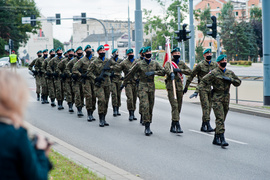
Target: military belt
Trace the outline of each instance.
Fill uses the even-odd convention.
[[[215,93],[228,94],[230,92],[227,90],[223,90],[225,91],[221,90],[215,90],[213,89],[214,94]]]
[[[154,79],[141,79],[140,82],[145,82],[143,83],[150,82],[154,82]]]

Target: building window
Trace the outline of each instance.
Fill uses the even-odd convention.
[[[216,14],[217,19],[220,15],[220,13],[216,13]]]
[[[217,7],[218,10],[220,7]]]
[[[238,16],[238,12],[235,12],[235,16]]]
[[[89,36],[89,32],[87,32],[87,36]]]
[[[254,5],[256,4],[252,4],[252,7],[256,6]]]
[[[212,47],[212,42],[209,42],[209,47]]]
[[[208,2],[207,7],[210,7],[210,3],[209,4]]]

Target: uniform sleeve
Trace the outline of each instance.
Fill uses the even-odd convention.
[[[38,58],[35,62],[35,70],[37,71],[41,71],[41,60],[39,59]]]
[[[186,82],[185,88],[188,88],[190,84],[196,75],[197,75],[201,68],[200,69],[200,65],[197,65],[193,70],[190,75]]]
[[[181,69],[181,73],[186,75],[190,75],[192,72],[190,68],[183,62],[182,63],[183,68]]]
[[[171,66],[170,62],[166,62],[164,68],[164,70],[168,77],[171,73]]]
[[[239,76],[236,76],[233,72],[232,74],[232,84],[236,87],[240,86],[241,82],[241,80],[237,77]]]
[[[36,60],[34,59],[29,65],[28,69],[31,70],[32,70],[32,69],[34,65]]]
[[[41,67],[42,67],[42,70],[45,74],[46,72],[47,62],[48,61],[44,60]]]
[[[53,73],[52,67],[53,63],[53,59],[52,59],[48,62],[47,69],[47,70],[49,73]]]
[[[154,62],[156,63],[156,66],[155,75],[162,76],[166,75],[165,74],[165,71],[163,67],[161,67],[161,66],[158,62]]]
[[[200,91],[201,90],[202,90],[209,85],[212,84],[213,80],[214,82],[215,75],[212,73],[208,73],[210,74],[205,75],[202,79],[198,85],[196,90]]]
[[[79,59],[79,61],[77,61],[74,65],[72,69],[72,73],[77,75],[80,76],[81,76],[81,72],[80,74],[79,69],[80,67],[81,69],[82,63]]]
[[[124,78],[123,84],[125,85],[127,82],[128,81],[134,77],[136,73],[139,69],[139,64],[138,63],[132,67],[129,72]]]
[[[87,76],[94,80],[96,79],[96,75],[94,74],[95,68],[95,64],[92,62],[91,62],[87,70]]]

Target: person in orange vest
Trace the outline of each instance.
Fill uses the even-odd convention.
[[[11,70],[12,72],[14,68],[15,70],[14,70],[16,74],[16,68],[16,67],[18,59],[17,54],[16,56],[15,51],[12,51],[12,54],[9,55],[9,61],[11,65]]]

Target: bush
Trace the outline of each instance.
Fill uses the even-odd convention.
[[[233,65],[246,65],[251,66],[252,65],[252,61],[248,61],[240,60],[238,61],[230,61],[230,64]]]
[[[230,61],[230,64],[233,65],[237,65],[237,62],[235,61]]]

